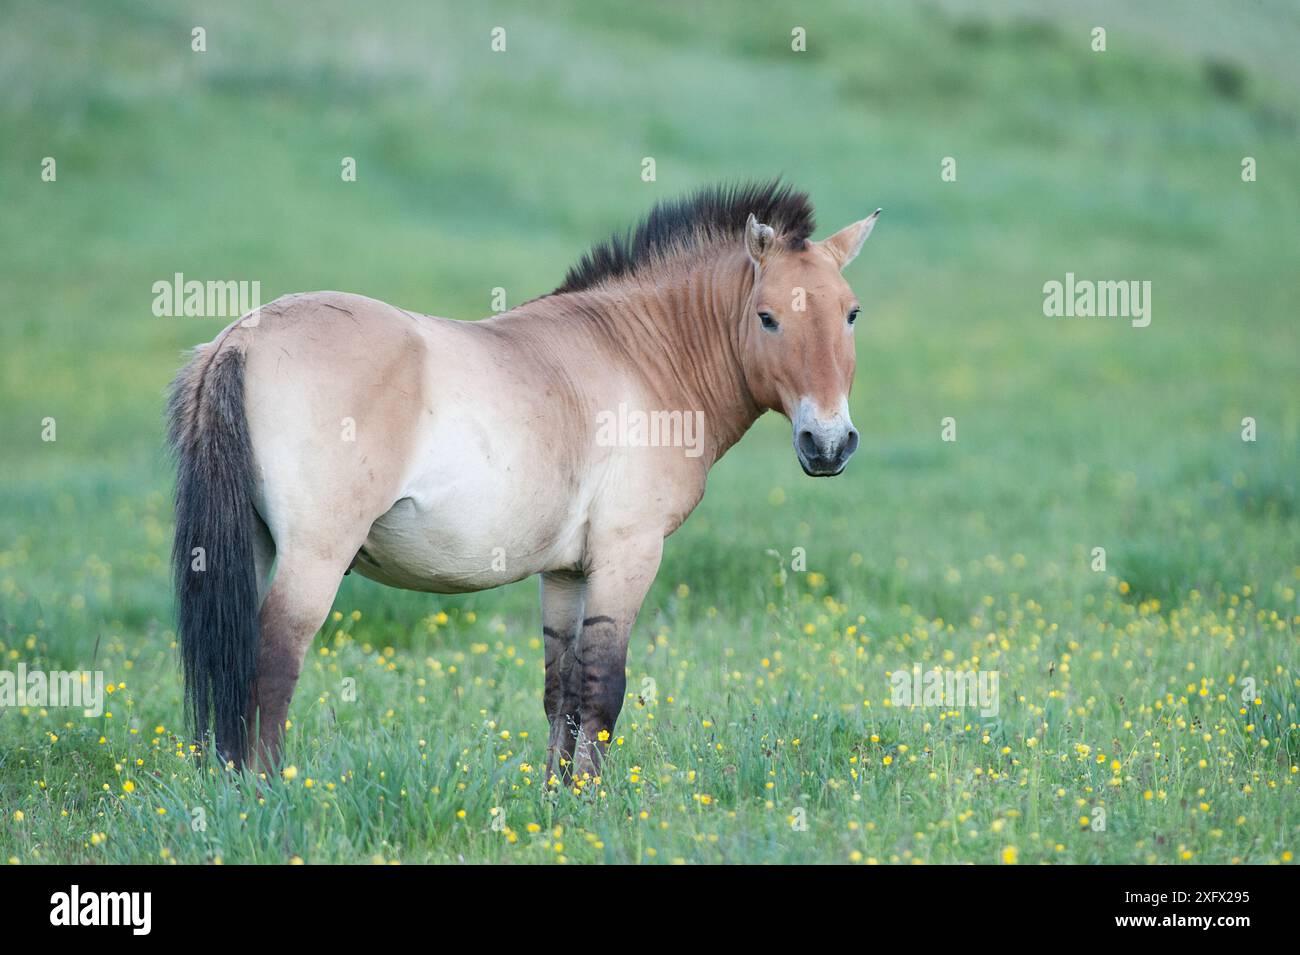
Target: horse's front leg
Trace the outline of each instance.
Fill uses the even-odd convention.
[[[598,775],[625,698],[626,684],[626,661],[630,632],[641,605],[658,569],[663,541],[661,535],[636,544],[620,540],[617,552],[606,562],[596,561],[587,576],[587,596],[578,647],[581,680],[579,731],[574,761],[574,776],[579,779]]]
[[[554,775],[566,781],[571,772],[579,726],[580,684],[581,671],[577,664],[577,643],[582,620],[586,583],[581,575],[569,573],[547,573],[541,577],[541,599],[545,654],[545,677],[544,706],[550,728],[544,777],[547,781]]]

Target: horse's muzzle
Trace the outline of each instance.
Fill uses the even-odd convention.
[[[845,413],[838,413],[827,420],[812,414],[806,402],[802,404],[794,422],[794,445],[797,457],[806,474],[818,477],[839,475],[859,445],[859,434]]]

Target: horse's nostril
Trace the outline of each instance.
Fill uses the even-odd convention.
[[[811,459],[820,456],[820,450],[811,431],[807,429],[804,429],[799,432],[797,439],[797,448],[805,457]]]
[[[859,434],[857,430],[851,428],[848,433],[845,444],[841,452],[841,458],[846,459],[854,453],[859,443]]]

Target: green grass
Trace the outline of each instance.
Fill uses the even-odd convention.
[[[1039,4],[831,4],[797,11],[749,5],[557,7],[411,4],[362,18],[344,2],[315,3],[311,18],[284,7],[16,2],[0,44],[0,302],[0,654],[4,666],[101,668],[114,687],[107,716],[90,721],[67,710],[0,709],[0,862],[544,861],[685,862],[1279,862],[1296,849],[1300,417],[1296,271],[1300,19],[1282,0],[1227,12],[1212,3],[1098,4],[1084,12],[1042,12]],[[883,205],[886,214],[849,276],[864,303],[853,414],[864,444],[843,478],[812,482],[798,472],[784,421],[765,420],[714,470],[704,503],[673,539],[631,641],[629,690],[655,685],[654,702],[628,701],[605,778],[580,793],[544,790],[540,628],[534,583],[452,599],[395,591],[350,577],[311,656],[290,717],[289,778],[251,786],[194,763],[185,750],[167,571],[170,477],[160,449],[162,392],[187,345],[210,339],[224,321],[152,317],[152,282],[171,276],[260,279],[264,297],[334,287],[461,319],[485,315],[495,285],[515,304],[550,289],[586,244],[642,214],[651,202],[706,181],[783,172],[813,193],[825,233]],[[889,671],[914,665],[999,671],[1002,711],[987,728],[972,710],[889,707]],[[1041,285],[1065,274],[1153,282],[1153,324],[1044,318]],[[490,53],[488,30],[507,26],[508,53]],[[208,27],[208,53],[189,52],[192,26]],[[1106,25],[1109,51],[1092,54],[1087,34]],[[941,157],[957,157],[957,183],[939,181]],[[40,182],[41,157],[57,157],[58,182]],[[340,182],[341,157],[357,157],[358,182]],[[808,53],[789,51],[794,25],[807,27]],[[1239,180],[1244,155],[1257,157],[1259,181]],[[938,440],[943,417],[958,419],[958,441]],[[640,181],[641,157],[656,157],[658,181]],[[1240,440],[1244,416],[1258,420],[1258,442]],[[807,573],[788,570],[795,547],[807,549]],[[44,417],[57,419],[57,442],[40,441]],[[1107,571],[1090,569],[1095,546],[1107,548]]]

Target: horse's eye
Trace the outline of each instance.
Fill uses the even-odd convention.
[[[849,313],[847,317],[847,321],[849,325],[853,325],[856,321],[860,311],[859,307],[854,307]]]
[[[778,323],[771,313],[764,311],[760,311],[758,316],[763,327],[768,330],[776,330],[778,327]]]

